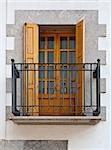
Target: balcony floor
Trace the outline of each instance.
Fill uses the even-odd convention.
[[[20,125],[21,124],[31,125],[29,124],[33,125],[94,125],[98,123],[102,120],[102,116],[12,116],[8,119],[11,120],[15,123]]]

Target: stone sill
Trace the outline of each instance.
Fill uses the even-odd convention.
[[[94,125],[98,123],[102,120],[102,117],[100,116],[12,116],[9,118],[8,119],[13,121],[15,123],[19,125],[23,125],[21,124],[26,125]]]

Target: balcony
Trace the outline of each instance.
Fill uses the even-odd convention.
[[[97,63],[52,63],[16,63],[13,59],[12,62],[12,116],[8,119],[12,120],[18,124],[95,124],[101,120],[100,109],[100,60],[97,61]]]

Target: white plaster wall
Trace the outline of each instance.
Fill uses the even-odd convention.
[[[6,48],[6,0],[1,0],[0,3],[0,139],[4,139],[5,137],[5,128],[6,130],[5,125],[5,109],[6,93],[6,72],[5,68],[6,64],[5,58],[6,50],[5,52]]]
[[[110,97],[110,104],[109,102],[110,106],[109,111],[110,117],[110,121],[109,119],[110,123],[109,126],[110,124],[110,131],[109,131],[111,136],[111,134],[111,82],[110,83],[109,87],[110,87],[109,89],[110,91],[109,99]],[[109,40],[111,41],[111,17],[109,18],[110,24],[109,22],[110,29],[110,33]],[[111,69],[111,57],[111,53],[110,51],[109,55],[110,59],[109,60],[110,67]],[[111,81],[111,71],[110,69],[109,80]],[[111,2],[110,4],[110,17],[111,15]],[[110,49],[111,52],[111,47],[111,42],[108,42],[110,43],[109,45]],[[111,147],[111,137],[110,135],[110,149]]]
[[[110,106],[111,82],[110,83],[111,77],[111,73],[110,75],[111,67],[111,61],[110,63],[111,54],[110,52],[111,46],[110,42],[111,38],[110,36],[111,32],[111,19],[109,19],[111,15],[111,4],[108,2],[101,2],[97,1],[85,2],[73,0],[68,1],[64,0],[59,1],[55,0],[55,1],[38,0],[34,1],[35,0],[7,0],[7,5],[5,4],[5,0],[3,0],[1,8],[2,12],[0,14],[3,19],[2,22],[1,30],[2,28],[2,37],[1,37],[3,42],[0,45],[2,45],[0,56],[2,56],[0,60],[0,69],[4,69],[3,70],[2,74],[0,71],[0,85],[0,139],[17,140],[26,140],[32,139],[36,140],[45,139],[45,140],[52,139],[54,140],[65,139],[69,141],[68,146],[68,150],[110,150],[110,146],[109,148],[110,142],[110,116],[111,110]],[[98,42],[100,51],[101,50],[103,50],[107,49],[106,53],[107,61],[107,65],[102,67],[101,70],[101,77],[107,78],[106,83],[106,94],[101,94],[102,104],[102,105],[107,107],[107,121],[103,122],[101,122],[98,124],[94,126],[69,126],[71,125],[65,126],[50,126],[46,125],[42,126],[38,125],[34,126],[29,125],[25,126],[21,125],[16,125],[12,122],[11,121],[5,122],[5,105],[10,106],[11,104],[11,92],[6,95],[5,91],[5,81],[6,77],[10,77],[11,76],[10,67],[9,65],[5,65],[6,61],[5,60],[5,49],[10,50],[14,50],[14,44],[13,40],[15,39],[9,37],[6,41],[6,36],[5,31],[6,33],[5,25],[7,20],[7,24],[14,24],[15,22],[15,16],[14,11],[17,10],[99,10],[99,18],[98,22],[101,24],[107,24],[107,37],[105,38],[100,38]],[[7,19],[6,16],[6,6],[7,8]]]

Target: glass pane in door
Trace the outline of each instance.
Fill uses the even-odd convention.
[[[39,52],[39,63],[45,63],[45,52]]]
[[[67,49],[67,37],[60,37],[60,49]]]
[[[53,79],[54,79],[54,66],[49,66],[47,67],[48,71],[47,74],[48,80]]]
[[[40,94],[44,94],[45,89],[45,85],[44,81],[39,81],[39,92]]]
[[[40,37],[40,49],[45,49],[45,37]]]
[[[76,63],[76,53],[72,51],[68,52],[70,53],[70,63]]]
[[[54,49],[54,37],[48,37],[48,47],[46,48],[50,49]]]
[[[64,51],[60,52],[60,63],[67,63],[67,52],[62,52]]]
[[[70,37],[69,40],[69,48],[71,49],[75,49],[76,48],[75,37]]]
[[[48,52],[47,61],[47,63],[54,63],[54,52]]]
[[[52,81],[48,81],[47,83],[48,85],[48,89],[47,87],[48,94],[54,94],[54,82]]]

